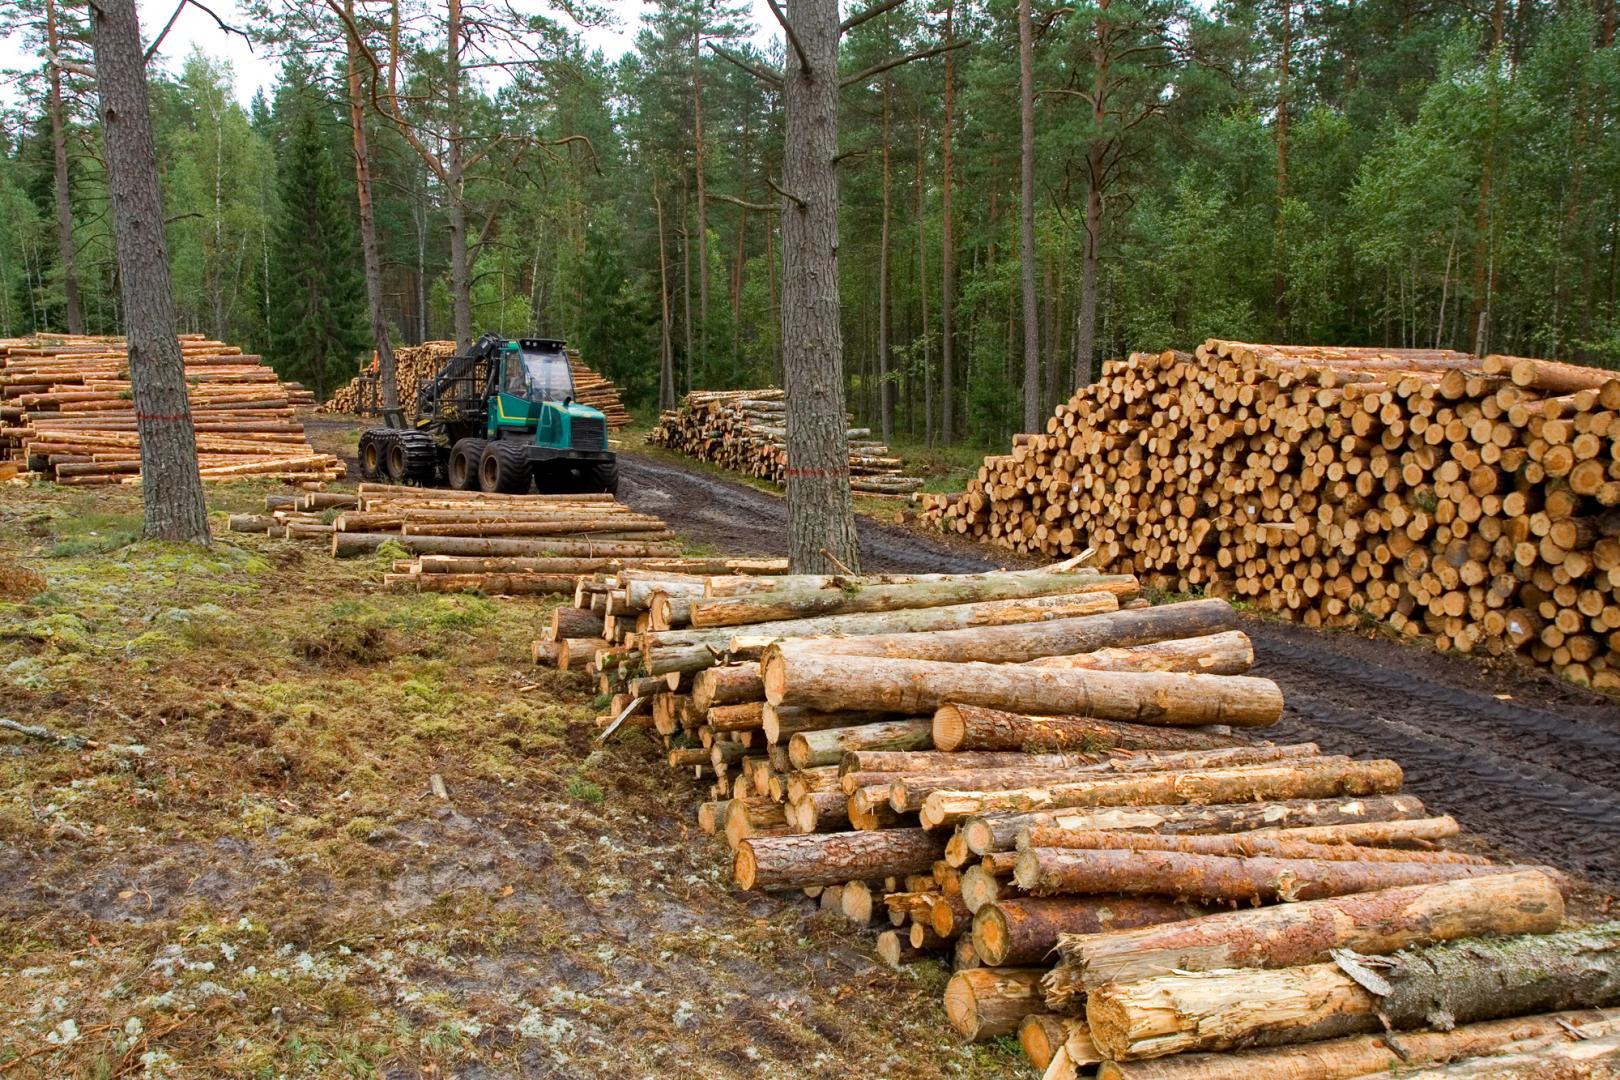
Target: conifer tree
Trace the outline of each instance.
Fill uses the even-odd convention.
[[[363,274],[358,258],[358,243],[338,169],[320,122],[326,105],[307,83],[290,100],[285,139],[277,154],[279,201],[270,250],[270,359],[279,374],[305,382],[321,399],[353,374],[358,360],[370,341]]]

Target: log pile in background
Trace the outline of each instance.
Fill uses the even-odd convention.
[[[417,345],[402,345],[395,348],[396,382],[401,405],[414,423],[417,398],[422,385],[436,377],[457,350],[453,341],[430,341]],[[577,402],[603,411],[610,429],[616,430],[629,424],[633,419],[623,404],[619,387],[584,364],[577,350],[567,349]],[[316,412],[378,415],[382,407],[380,385],[377,374],[377,360],[374,355],[368,367],[318,407]]]
[[[414,557],[397,561],[383,583],[393,591],[458,592],[474,590],[503,595],[573,594],[579,575],[643,566],[665,571],[717,572],[734,566],[761,573],[782,573],[786,560],[684,559],[672,533],[660,518],[635,512],[606,494],[512,495],[361,483],[354,494],[331,492],[266,496],[266,513],[235,515],[229,521],[230,530],[329,542],[335,557],[372,554],[386,542],[397,546]]]
[[[1439,647],[1501,656],[1522,651],[1577,682],[1620,689],[1620,383],[1609,372],[1540,360],[1443,351],[1269,346],[1210,340],[1195,353],[1138,354],[1105,365],[1102,377],[1058,409],[1042,434],[1016,436],[1010,454],[987,458],[975,481],[960,495],[922,495],[922,517],[950,530],[1024,551],[1060,554],[1095,545],[1105,565],[1162,588],[1236,598],[1316,626],[1381,621],[1406,634],[1432,636]]]
[[[1620,929],[1566,932],[1562,876],[1547,868],[1505,865],[1443,847],[1459,826],[1403,793],[1399,765],[1327,755],[1313,744],[1273,745],[1250,737],[1282,714],[1276,685],[1247,675],[1253,651],[1225,600],[1139,606],[1135,577],[1082,572],[1061,564],[1030,572],[856,578],[666,573],[649,568],[586,575],[533,653],[536,661],[595,675],[612,708],[597,721],[606,734],[634,725],[658,739],[669,764],[709,784],[697,824],[728,842],[739,888],[801,891],[858,924],[878,928],[877,952],[893,965],[939,954],[957,968],[943,1000],[949,1022],[972,1040],[1014,1034],[1051,1080],[1093,1073],[1136,1080],[1216,1075],[1264,1078],[1350,1077],[1385,1068],[1410,1050],[1413,1063],[1506,1051],[1544,1065],[1575,1053],[1563,1022],[1596,1040],[1620,1029],[1620,1013],[1583,1011],[1502,1023],[1500,1017],[1597,1007],[1620,1001]],[[1379,1015],[1399,1028],[1465,1025],[1379,1042]]]
[[[728,391],[691,391],[676,411],[666,412],[648,435],[648,442],[758,478],[784,484],[787,465],[785,392],[777,389]],[[851,489],[862,494],[900,496],[920,490],[923,480],[903,475],[903,462],[865,428],[852,428],[848,430]]]
[[[122,338],[104,337],[38,336],[0,342],[0,455],[17,460],[65,485],[139,483],[139,441],[128,373],[128,352]],[[269,478],[316,483],[344,476],[340,459],[313,450],[294,408],[313,403],[313,395],[296,383],[282,383],[259,356],[243,354],[238,347],[186,334],[180,340],[203,479]]]

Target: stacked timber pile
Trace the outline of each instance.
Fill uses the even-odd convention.
[[[1112,570],[1138,573],[1153,587],[1237,598],[1315,626],[1381,621],[1408,635],[1431,635],[1440,648],[1501,655],[1523,651],[1575,681],[1620,689],[1620,384],[1608,372],[1539,360],[1448,352],[1251,345],[1213,340],[1189,353],[1136,354],[1105,366],[1102,378],[1058,409],[1042,434],[1016,436],[1010,455],[987,458],[976,480],[959,496],[922,496],[923,517],[956,532],[1020,550],[1059,554],[1094,545]]]
[[[783,390],[768,389],[732,391],[693,391],[686,396],[677,410],[665,413],[648,437],[648,442],[758,478],[784,484],[788,465],[786,447],[786,409]],[[903,462],[865,428],[851,428],[847,431],[852,490],[866,494],[903,496],[920,490],[923,480],[902,475]]]
[[[278,537],[329,541],[335,558],[374,553],[384,542],[396,545],[415,558],[397,561],[383,583],[393,591],[456,592],[473,590],[510,595],[573,594],[579,575],[645,565],[683,573],[691,565],[704,572],[740,565],[752,572],[783,572],[785,561],[684,560],[672,533],[660,518],[635,512],[606,494],[534,495],[493,494],[361,483],[356,493],[314,492],[298,496],[267,495],[265,514],[232,515],[228,524],[233,532],[262,532]]]
[[[668,763],[710,785],[696,816],[701,831],[725,836],[739,888],[799,892],[877,934],[877,953],[896,966],[938,954],[956,968],[943,999],[947,1019],[970,1040],[1017,1033],[1032,1060],[1052,1080],[1094,1073],[1121,1079],[1358,1077],[1401,1061],[1424,1063],[1501,1052],[1528,1070],[1620,1055],[1620,1011],[1580,1011],[1620,1002],[1620,926],[1566,930],[1561,875],[1547,868],[1505,865],[1443,847],[1459,826],[1403,793],[1399,765],[1323,754],[1315,744],[1272,744],[1247,737],[1279,719],[1283,702],[1275,683],[1247,675],[1253,648],[1223,599],[1141,607],[1135,577],[1079,571],[1069,563],[1012,573],[844,578],[624,571],[581,577],[573,608],[560,608],[534,659],[595,675],[613,710],[598,719],[605,736],[630,724],[661,738]]]
[[[454,341],[429,341],[416,346],[402,345],[395,349],[397,387],[401,405],[414,423],[418,394],[423,385],[436,377],[456,351]],[[610,429],[625,427],[633,419],[623,404],[619,387],[584,364],[577,350],[567,349],[577,402],[603,411]],[[374,354],[369,366],[317,408],[316,412],[376,415],[382,408],[377,359]]]
[[[26,462],[28,468],[67,485],[103,485],[140,482],[139,438],[129,379],[127,346],[121,338],[38,336],[0,341],[0,456]],[[337,457],[315,452],[293,410],[314,397],[298,384],[282,383],[259,356],[245,354],[237,347],[195,336],[181,336],[180,341],[203,479],[226,480],[246,477],[318,482],[343,477],[343,466]]]

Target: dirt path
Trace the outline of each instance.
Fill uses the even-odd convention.
[[[1316,740],[1329,752],[1396,759],[1407,771],[1407,786],[1438,811],[1451,813],[1505,856],[1559,865],[1608,890],[1620,890],[1620,709],[1606,699],[1513,664],[1492,670],[1468,658],[1440,655],[1422,647],[1250,618],[1260,664],[1255,671],[1279,683],[1289,706],[1275,735],[1286,740]],[[726,551],[777,555],[785,553],[785,505],[782,500],[738,484],[647,457],[622,454],[623,498],[637,509],[659,514],[683,535]],[[863,566],[873,569],[967,572],[1020,561],[989,548],[937,540],[864,519],[860,523]]]

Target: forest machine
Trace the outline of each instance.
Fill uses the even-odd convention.
[[[384,413],[386,426],[365,430],[358,445],[361,473],[367,479],[503,493],[525,493],[533,482],[542,493],[617,492],[618,474],[616,457],[608,448],[606,418],[601,411],[575,402],[572,377],[563,340],[536,338],[509,340],[488,331],[464,354],[455,356],[418,392],[416,425],[408,424],[401,410]]]

